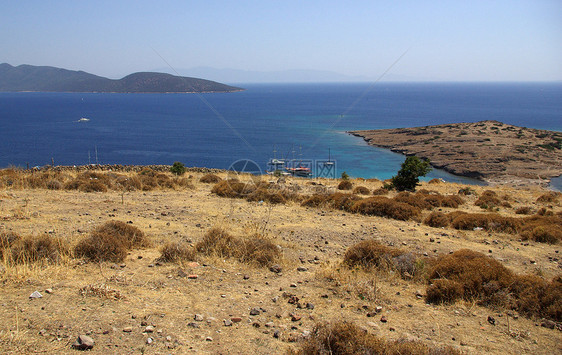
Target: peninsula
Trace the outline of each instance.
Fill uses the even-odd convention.
[[[3,62],[0,66],[0,92],[21,92],[25,91],[38,92],[101,92],[124,93],[201,93],[236,92],[244,89],[212,81],[197,78],[176,76],[164,73],[146,72],[134,73],[117,80],[111,79],[80,71],[74,71],[55,67],[45,66],[20,65],[15,67]]]
[[[409,128],[351,131],[350,134],[361,137],[371,145],[389,149],[394,152],[429,159],[432,166],[454,174],[478,179],[493,183],[502,182],[546,183],[549,179],[562,175],[562,132],[525,128],[490,120],[481,122],[448,124]]]

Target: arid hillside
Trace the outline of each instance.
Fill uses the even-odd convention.
[[[343,183],[339,180],[236,176],[224,172],[193,169],[180,176],[147,168],[128,169],[120,167],[111,171],[66,169],[38,171],[0,170],[0,349],[2,353],[76,353],[75,348],[91,348],[91,353],[150,354],[172,353],[275,354],[354,353],[386,349],[387,353],[445,354],[456,353],[479,354],[553,354],[562,352],[562,274],[561,270],[562,214],[561,195],[533,185],[485,187],[444,183],[436,180],[421,184],[415,194],[385,190],[381,181],[357,179]]]

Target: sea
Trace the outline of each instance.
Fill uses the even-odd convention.
[[[351,130],[378,129],[493,120],[524,127],[562,131],[562,82],[548,83],[379,83],[265,84],[237,84],[247,90],[230,93],[180,94],[64,93],[0,93],[0,167],[16,166],[29,167],[49,165],[122,164],[169,164],[179,161],[190,167],[203,167],[227,169],[241,166],[256,173],[264,173],[272,167],[266,164],[274,157],[311,167],[316,176],[339,177],[344,172],[353,177],[386,179],[392,177],[400,168],[405,156],[383,149],[369,146],[360,138],[346,133]],[[434,169],[424,179],[442,178],[446,181],[477,184],[481,182]],[[554,178],[551,187],[561,190],[562,178]]]

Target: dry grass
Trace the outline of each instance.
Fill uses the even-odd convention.
[[[11,266],[16,265],[27,265],[37,263],[49,263],[51,264],[60,263],[64,258],[69,256],[70,249],[67,243],[59,238],[46,234],[35,236],[31,236],[21,237],[17,234],[10,232],[2,232],[0,235],[0,250],[2,259],[5,265]]]
[[[353,184],[351,181],[347,180],[344,180],[340,182],[337,187],[339,191],[340,190],[352,190],[353,186]]]
[[[235,258],[245,263],[256,264],[260,266],[268,266],[274,263],[280,256],[280,250],[272,241],[258,234],[253,235],[248,238],[240,238],[232,236],[228,232],[221,228],[216,227],[207,231],[202,241],[196,244],[196,250],[204,255],[217,256],[221,258]]]
[[[385,217],[393,219],[406,221],[412,219],[416,220],[420,218],[421,210],[418,208],[402,202],[398,202],[384,197],[373,197],[361,200],[354,203],[350,210],[352,212],[358,213],[370,216],[374,216]]]
[[[90,236],[80,241],[76,246],[74,250],[75,255],[95,262],[109,261],[114,262],[122,262],[125,258],[129,250],[136,248],[144,248],[152,246],[142,231],[135,227],[120,221],[110,221],[98,227],[91,232]]]
[[[405,340],[401,339],[390,341],[369,333],[350,322],[338,321],[332,324],[328,323],[320,323],[316,324],[310,336],[299,344],[299,348],[291,353],[298,354],[309,355],[316,354],[386,354],[390,355],[409,354],[433,355],[450,354],[461,354],[461,352],[450,347],[438,348],[430,346],[420,341]]]
[[[538,203],[544,204],[547,203],[553,204],[557,204],[559,203],[559,199],[562,194],[562,193],[558,192],[551,191],[544,194],[538,197],[536,201]]]
[[[157,261],[166,262],[172,262],[181,263],[185,261],[194,261],[196,258],[196,253],[195,249],[186,243],[182,242],[168,242],[161,247],[161,254]]]
[[[551,216],[533,216],[525,218],[522,225],[520,234],[523,240],[532,240],[545,243],[554,244],[559,243],[562,239],[562,215],[553,215]]]
[[[366,187],[362,186],[358,186],[354,188],[353,191],[354,194],[365,195],[370,195],[371,193],[371,191]]]
[[[125,298],[120,291],[109,286],[103,283],[99,284],[93,284],[87,285],[79,289],[79,294],[83,296],[89,296],[98,297],[104,299],[116,300],[120,300]]]

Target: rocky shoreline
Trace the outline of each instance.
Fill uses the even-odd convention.
[[[550,179],[562,175],[562,132],[533,129],[506,124],[496,121],[481,121],[472,123],[462,123],[406,128],[352,131],[347,133],[362,138],[370,145],[388,149],[406,155],[415,155],[421,158],[429,159],[434,168],[442,169],[453,174],[478,179],[493,184],[508,183],[518,185],[534,184],[544,186],[548,184]]]

